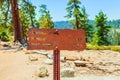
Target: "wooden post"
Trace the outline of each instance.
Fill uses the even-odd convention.
[[[56,46],[56,49],[54,51],[54,57],[53,70],[53,80],[60,80],[60,51]]]

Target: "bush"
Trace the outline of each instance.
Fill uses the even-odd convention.
[[[109,50],[116,51],[120,51],[120,46],[103,46],[93,45],[87,44],[86,49],[89,50]]]
[[[0,31],[0,39],[3,41],[7,41],[5,42],[10,41],[9,34],[8,36],[8,31],[6,30],[2,30],[4,31]]]
[[[113,51],[120,51],[120,46],[112,46],[111,49]]]

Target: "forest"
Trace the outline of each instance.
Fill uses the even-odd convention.
[[[96,46],[98,46],[97,50],[98,49],[104,49],[103,47],[101,48],[101,46],[110,46],[106,48],[108,49],[111,48],[112,45],[112,49],[119,50],[120,40],[120,20],[115,20],[109,21],[107,15],[102,11],[98,12],[96,15],[94,20],[89,20],[88,17],[87,11],[85,7],[86,6],[82,6],[80,0],[69,0],[65,8],[67,12],[64,17],[69,20],[67,21],[54,22],[46,4],[39,5],[39,10],[37,13],[36,9],[36,5],[33,5],[32,2],[25,0],[18,0],[18,3],[20,20],[22,28],[22,33],[25,40],[27,40],[27,33],[30,27],[31,28],[35,28],[33,27],[39,28],[43,28],[50,29],[54,28],[65,29],[79,29],[81,28],[85,30],[86,32],[86,42],[88,46],[86,47],[89,49],[96,49]],[[11,5],[9,0],[1,0],[0,5],[0,39],[3,41],[13,41],[12,35],[13,37],[14,35],[14,28],[12,18],[11,9]],[[38,14],[40,15],[37,15]]]

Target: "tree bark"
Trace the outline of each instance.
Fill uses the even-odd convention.
[[[76,17],[76,29],[79,29],[79,22],[77,16]]]
[[[17,2],[18,3],[17,1],[19,0],[10,0],[11,4],[12,14],[12,18],[14,29],[14,40],[15,42],[21,39],[23,39],[22,30],[22,28],[20,24],[20,19],[19,14]]]

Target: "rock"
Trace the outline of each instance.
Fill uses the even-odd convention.
[[[23,47],[22,50],[25,51],[29,51],[27,49]]]
[[[93,67],[93,64],[87,64],[85,65],[89,68]]]
[[[63,68],[61,71],[61,77],[74,77],[75,71],[73,68]]]
[[[60,57],[60,61],[62,62],[66,62],[66,57]]]
[[[49,53],[48,52],[47,56],[49,59],[53,59],[53,54]]]
[[[77,60],[73,62],[75,63],[74,64],[78,67],[80,66],[85,67],[87,65],[85,64],[90,64],[90,62]]]
[[[49,52],[37,50],[33,50],[32,53],[40,54],[45,55],[49,54],[47,53]]]
[[[31,54],[31,52],[29,51],[25,51],[25,54]]]
[[[41,77],[49,76],[48,75],[48,71],[46,67],[43,67],[39,68],[36,72],[36,76]]]
[[[67,67],[65,68],[70,67],[71,67],[71,64],[68,62],[67,61],[64,65],[64,67]]]
[[[36,53],[37,54],[41,53],[41,52],[37,50],[33,50],[32,53]]]
[[[51,65],[53,64],[53,59],[47,59],[45,62],[46,64]]]
[[[28,50],[24,48],[23,51],[25,54],[32,54],[32,50]]]
[[[22,45],[22,47],[20,47],[20,50],[24,50],[25,49]]]
[[[11,47],[11,45],[9,44],[3,44],[3,47]]]
[[[66,56],[66,59],[72,61],[79,60],[79,57],[77,56]]]
[[[42,55],[47,55],[49,53],[47,52],[41,52]]]
[[[37,61],[38,59],[38,57],[34,55],[30,55],[29,58],[30,61]]]

